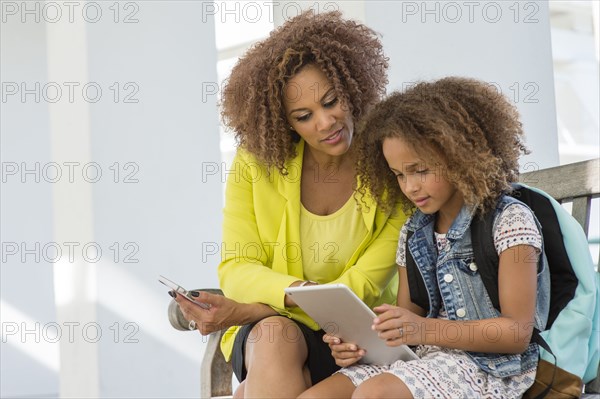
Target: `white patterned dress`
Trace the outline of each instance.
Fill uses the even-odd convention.
[[[382,373],[389,373],[401,379],[411,392],[414,398],[519,398],[533,384],[537,368],[533,368],[518,375],[502,378],[492,376],[481,370],[473,360],[462,350],[451,349],[430,345],[420,345],[415,351],[419,358],[408,362],[398,361],[387,366],[369,365],[356,365],[340,370],[339,373],[344,374],[357,386],[368,379]],[[541,236],[530,210],[521,204],[512,204],[505,209],[494,222],[494,242],[498,255],[505,250],[516,245],[531,245],[541,252]],[[397,257],[398,266],[406,267],[405,253],[406,229],[402,228],[400,235]],[[445,235],[436,233],[436,242],[439,250],[448,244]],[[441,309],[439,318],[447,318],[445,309]]]

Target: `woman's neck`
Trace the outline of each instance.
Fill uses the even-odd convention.
[[[303,161],[304,167],[307,167],[311,169],[345,171],[354,170],[355,160],[355,151],[352,146],[346,153],[339,155],[331,155],[315,151],[309,146],[305,144]]]

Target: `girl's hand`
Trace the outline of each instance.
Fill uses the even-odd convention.
[[[385,340],[388,346],[398,346],[403,344],[412,345],[417,345],[421,344],[421,329],[424,323],[425,318],[418,315],[405,308],[393,306],[388,304],[384,304],[373,309],[378,315],[373,322],[372,329],[378,332],[379,337]]]
[[[194,320],[197,328],[203,336],[211,333],[231,326],[241,324],[240,320],[236,320],[236,315],[240,315],[240,310],[241,304],[233,300],[227,298],[221,295],[208,293],[203,291],[198,291],[199,296],[193,299],[197,301],[209,305],[209,309],[205,309],[198,305],[192,303],[179,294],[176,294],[175,300],[178,304],[182,312],[185,319],[189,321]]]
[[[327,343],[332,351],[332,355],[334,358],[337,365],[341,367],[347,367],[359,361],[366,353],[364,349],[358,348],[355,344],[343,343],[339,338],[328,334],[323,335],[323,341]]]

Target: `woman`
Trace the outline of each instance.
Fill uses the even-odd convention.
[[[234,397],[294,397],[336,371],[337,367],[328,347],[322,340],[323,332],[284,292],[284,287],[331,283],[347,284],[369,307],[394,300],[397,281],[394,257],[399,229],[406,218],[398,208],[393,212],[380,211],[369,195],[356,195],[356,154],[352,147],[354,125],[385,92],[387,62],[376,34],[364,25],[342,19],[338,11],[317,15],[309,11],[290,20],[248,51],[234,68],[224,90],[222,102],[224,121],[235,133],[239,148],[228,178],[224,214],[222,258],[218,271],[225,298],[202,292],[197,299],[211,306],[207,311],[177,298],[186,319],[193,320],[203,334],[230,327],[222,342],[223,354],[232,360],[235,374],[241,383]]]

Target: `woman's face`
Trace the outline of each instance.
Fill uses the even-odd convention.
[[[329,81],[321,70],[313,65],[308,65],[290,79],[284,91],[284,104],[288,123],[305,141],[313,151],[329,157],[341,156],[347,152],[351,144],[354,127],[351,113],[346,105],[341,102]]]

